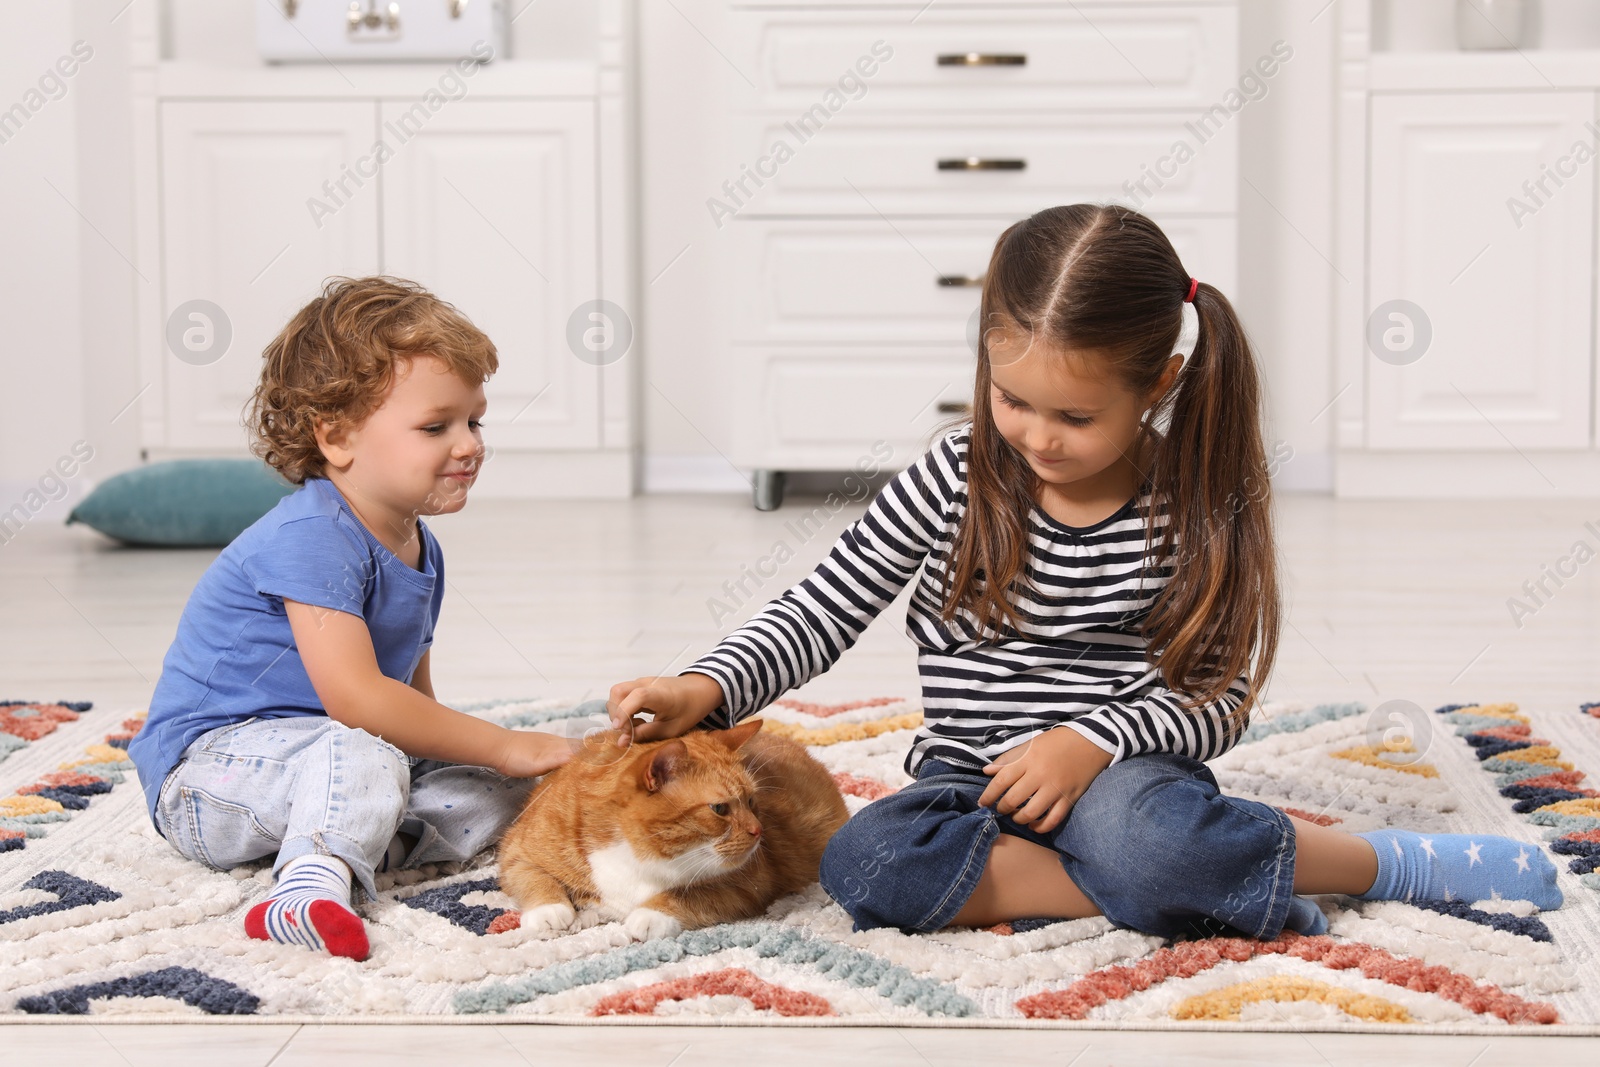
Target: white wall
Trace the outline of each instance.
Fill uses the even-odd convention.
[[[76,35],[71,6],[37,2],[0,5],[0,111],[9,111],[0,148],[0,204],[4,204],[4,252],[0,260],[0,511],[10,509],[77,440],[88,435],[83,398],[84,374],[80,290],[88,257],[99,270],[98,254],[83,241],[77,115],[88,94],[85,76],[96,62],[57,83],[56,61],[70,55]]]
[[[82,254],[78,288],[84,389],[82,410],[88,439],[97,454],[87,473],[86,485],[134,465],[140,455],[136,400],[143,389],[134,342],[135,306],[138,289],[159,279],[139,277],[128,261],[137,261],[132,210],[132,131],[127,116],[131,88],[125,15],[118,17],[127,0],[77,0],[72,5],[76,37],[94,46],[95,58],[76,76],[79,206],[93,225],[81,224],[77,235]]]
[[[1335,59],[1337,8],[1324,0],[1246,0],[1241,5],[1241,64],[1252,64],[1280,39],[1293,48],[1293,56],[1269,82],[1267,96],[1241,110],[1240,270],[1237,303],[1260,360],[1267,385],[1267,430],[1269,445],[1281,439],[1293,447],[1293,458],[1278,471],[1277,484],[1283,489],[1332,491],[1333,412],[1327,406],[1334,395],[1331,307],[1334,287],[1346,284],[1333,261]]]
[[[1457,0],[1370,0],[1373,4],[1373,35],[1375,49],[1398,51],[1448,51],[1457,49],[1456,21]],[[1600,15],[1593,0],[1524,0],[1523,33],[1519,43],[1524,48],[1564,49],[1587,49],[1600,47]]]
[[[704,204],[726,177],[713,153],[684,149],[679,129],[721,111],[716,98],[724,63],[701,33],[721,37],[717,16],[721,0],[674,0],[675,5],[643,3],[639,13],[640,85],[652,87],[640,100],[641,215],[645,220],[640,247],[639,279],[645,360],[642,396],[643,484],[748,492],[748,486],[719,454],[730,451],[734,433],[734,417],[720,367],[708,365],[699,339],[713,334],[712,324],[728,313],[727,302],[695,280],[713,268],[719,241],[731,240],[731,228],[717,229]],[[687,62],[701,72],[693,77],[673,77]]]

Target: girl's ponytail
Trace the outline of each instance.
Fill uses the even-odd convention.
[[[1169,686],[1189,694],[1196,704],[1219,698],[1242,673],[1252,676],[1251,694],[1236,714],[1244,717],[1275,661],[1280,614],[1269,478],[1259,419],[1261,399],[1260,377],[1242,326],[1230,302],[1218,289],[1203,283],[1195,288],[1194,303],[1199,322],[1198,341],[1161,406],[1167,414],[1165,432],[1154,436],[1150,472],[1155,499],[1164,503],[1168,519],[1156,557],[1173,572],[1146,621],[1145,632]]]
[[[1039,484],[1036,474],[1000,433],[993,418],[987,328],[1014,328],[1046,350],[1094,351],[1136,395],[1152,398],[1138,461],[1152,488],[1146,551],[1150,569],[1171,574],[1139,626],[1168,686],[1184,694],[1191,708],[1218,699],[1243,675],[1249,675],[1249,694],[1235,714],[1244,721],[1275,661],[1280,615],[1268,474],[1260,426],[1261,383],[1248,341],[1233,307],[1218,289],[1193,282],[1166,236],[1147,215],[1116,205],[1079,204],[1046,209],[1007,228],[996,245],[984,283],[968,465],[968,508],[951,546],[942,616],[947,622],[968,611],[976,634],[1016,624],[1013,595],[1027,584],[1027,517]],[[1195,346],[1175,380],[1167,376],[1170,359],[1179,348],[1184,303],[1191,293],[1199,325]]]

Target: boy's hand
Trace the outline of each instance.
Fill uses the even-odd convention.
[[[578,749],[580,742],[548,733],[529,731],[507,730],[508,737],[499,763],[494,769],[506,777],[524,778],[542,775],[569,761]]]
[[[672,738],[686,733],[722,704],[723,696],[720,686],[708,676],[696,672],[672,677],[643,677],[611,686],[607,708],[612,727],[620,732],[618,745]],[[636,721],[634,717],[644,711],[654,715],[650,722]]]
[[[994,777],[979,799],[980,807],[994,804],[996,812],[1011,816],[1014,822],[1042,833],[1050,833],[1066,819],[1074,804],[1101,771],[1110,764],[1112,756],[1072,729],[1058,728],[1047,731],[1006,752],[983,770]]]

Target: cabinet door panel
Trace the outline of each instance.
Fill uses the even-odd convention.
[[[1383,449],[1469,449],[1582,448],[1590,443],[1595,163],[1579,167],[1530,214],[1513,214],[1512,197],[1534,206],[1522,186],[1578,143],[1594,144],[1584,125],[1594,115],[1594,96],[1584,91],[1491,94],[1376,95],[1372,104],[1372,172],[1367,306],[1370,312],[1395,299],[1420,306],[1432,333],[1430,345],[1415,362],[1390,362],[1366,353],[1370,447]],[[1405,346],[1406,321],[1384,317],[1397,345]]]
[[[598,297],[593,125],[593,105],[584,101],[465,101],[450,103],[397,146],[384,168],[383,259],[385,272],[417,280],[457,306],[490,336],[499,350],[500,369],[487,386],[486,440],[499,449],[585,449],[599,446],[599,367],[576,357],[567,344],[567,320],[579,304]],[[407,105],[386,101],[380,105],[385,131],[398,141]]]
[[[361,178],[354,166],[373,146],[376,109],[371,102],[181,101],[161,105],[161,165],[163,257],[161,330],[175,311],[191,300],[209,300],[221,309],[233,334],[224,355],[210,362],[204,349],[206,322],[181,315],[180,333],[193,329],[201,350],[186,349],[183,358],[168,352],[162,362],[165,440],[146,443],[181,451],[239,451],[247,445],[240,415],[259,377],[261,351],[330,275],[369,275],[377,269],[378,192],[373,178]]]

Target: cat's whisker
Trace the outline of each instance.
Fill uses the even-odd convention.
[[[724,866],[725,862],[721,854],[714,851],[698,857],[698,861],[693,869],[694,876],[697,881],[700,874],[712,870],[719,870]]]

